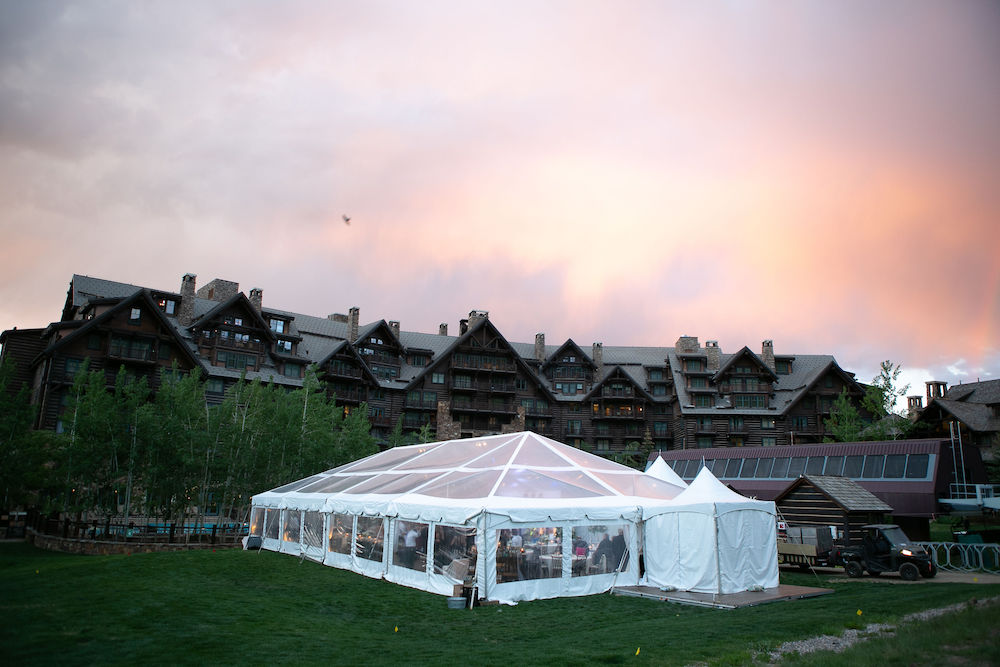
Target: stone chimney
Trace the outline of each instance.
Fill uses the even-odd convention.
[[[923,408],[922,401],[922,397],[918,395],[907,396],[908,406],[908,417],[914,420],[918,417],[919,413]]]
[[[595,372],[595,381],[599,380],[603,371],[604,364],[603,361],[603,344],[599,342],[594,342],[592,346],[592,359],[596,367]]]
[[[439,326],[439,335],[442,336],[447,336],[448,334],[448,324],[446,323],[440,323]]]
[[[464,335],[468,331],[469,327],[469,319],[461,319],[459,322],[459,331],[460,335]]]
[[[776,367],[773,349],[773,340],[764,340],[762,343],[762,351],[761,358],[764,363],[772,372],[776,372]]]
[[[676,352],[681,353],[691,353],[699,351],[700,347],[699,342],[697,337],[687,336],[686,335],[678,338],[675,344]]]
[[[394,336],[398,339],[400,335],[400,321],[389,320],[388,325]]]
[[[262,288],[251,288],[249,295],[249,300],[251,304],[259,314],[262,310]]]
[[[357,341],[359,330],[359,322],[360,312],[359,307],[356,306],[349,309],[349,323],[348,339],[351,344]]]
[[[344,314],[339,313],[328,314],[327,319],[339,323],[348,323],[348,316]]]
[[[188,326],[193,322],[194,316],[194,304],[196,288],[196,274],[188,273],[182,277],[182,283],[180,292],[181,299],[178,311],[178,322],[183,326]]]
[[[545,358],[545,333],[537,333],[535,337],[534,352],[534,358],[540,362],[543,362]]]
[[[720,369],[721,357],[721,350],[717,341],[713,340],[708,340],[705,344],[705,349],[707,357],[707,369],[710,371],[717,371]]]
[[[470,328],[478,324],[480,321],[489,319],[489,315],[488,311],[478,310],[474,310],[469,312],[468,323]]]
[[[947,383],[942,381],[930,381],[925,382],[927,403],[929,405],[932,400],[936,398],[943,398],[947,390]]]
[[[197,296],[201,298],[218,302],[222,302],[236,295],[239,291],[239,284],[235,282],[216,278],[211,281],[197,291]]]

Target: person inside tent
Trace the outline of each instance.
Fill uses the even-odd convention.
[[[603,537],[594,553],[593,561],[595,566],[599,566],[603,557],[605,569],[600,572],[606,572],[608,565],[612,564],[614,558],[613,554],[612,543],[608,533],[604,533]]]
[[[617,534],[611,540],[612,553],[613,557],[610,564],[617,570],[619,569],[624,570],[628,562],[628,554],[626,548],[626,543],[623,529],[619,528]]]

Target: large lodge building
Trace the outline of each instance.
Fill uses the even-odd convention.
[[[789,445],[822,442],[831,407],[843,388],[858,404],[865,389],[829,355],[777,354],[769,339],[756,351],[747,347],[725,354],[717,342],[684,335],[671,347],[580,346],[571,339],[552,345],[539,332],[532,343],[509,342],[483,311],[471,311],[454,336],[443,323],[436,334],[403,331],[398,320],[361,323],[358,307],[346,315],[312,316],[266,307],[260,288],[244,294],[234,282],[216,279],[197,289],[195,275],[186,274],[177,293],[77,275],[72,278],[60,319],[42,329],[11,329],[0,334],[0,356],[15,359],[19,380],[28,384],[38,410],[36,428],[62,430],[69,386],[86,358],[90,369],[104,369],[110,384],[122,364],[134,376],[146,376],[155,390],[162,368],[203,369],[208,401],[217,403],[241,376],[292,388],[301,386],[306,367],[315,363],[319,377],[346,412],[366,403],[375,436],[382,443],[400,418],[408,432],[429,424],[439,440],[527,429],[600,454],[639,453],[639,442],[660,450],[716,447]]]

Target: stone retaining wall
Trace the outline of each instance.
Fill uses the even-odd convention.
[[[215,544],[195,542],[189,544],[181,543],[149,542],[134,541],[122,542],[63,538],[58,536],[41,534],[28,530],[27,541],[37,547],[48,550],[88,555],[108,555],[196,550],[242,548],[241,543],[221,542]]]

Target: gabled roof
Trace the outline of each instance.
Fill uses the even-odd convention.
[[[634,377],[628,373],[621,367],[616,365],[609,370],[598,382],[595,382],[593,388],[585,395],[583,400],[590,400],[599,394],[601,388],[610,381],[623,380],[627,382],[636,389],[639,394],[648,400],[653,400],[653,398],[645,389],[641,384],[637,383]]]
[[[720,364],[720,368],[713,377],[713,381],[721,377],[739,360],[747,357],[769,376],[772,380],[777,379],[776,373],[769,368],[758,355],[753,352],[746,345],[741,350],[736,353],[729,356],[728,360],[724,363]]]
[[[933,414],[931,409],[935,407],[957,419],[973,431],[980,432],[995,432],[1000,431],[1000,419],[994,416],[992,408],[986,404],[936,398],[921,412],[921,416]]]
[[[571,339],[568,339],[550,355],[546,358],[541,367],[543,371],[549,366],[560,362],[560,358],[568,351],[573,352],[575,356],[578,356],[579,360],[592,369],[596,369],[596,365],[589,355],[584,352],[582,348]]]
[[[951,400],[969,403],[990,404],[1000,404],[1000,379],[969,383],[964,383],[950,387],[945,394],[944,398]]]
[[[860,385],[856,380],[853,375],[843,370],[832,357],[828,357],[828,362],[815,371],[817,372],[811,373],[806,384],[800,388],[797,389],[786,405],[785,410],[792,407],[805,397],[826,373],[832,372],[840,376],[844,381],[847,386],[853,386],[858,391],[863,393]]]
[[[263,330],[266,337],[273,342],[276,337],[267,323],[249,300],[241,291],[233,296],[218,304],[207,312],[194,320],[192,324],[188,326],[188,330],[193,330],[204,326],[208,323],[220,317],[222,313],[231,308],[242,308],[251,318],[255,320],[258,328]]]
[[[375,376],[354,347],[349,344],[346,340],[342,340],[336,342],[323,357],[316,362],[318,366],[322,366],[335,356],[341,354],[348,356],[358,362],[359,367],[368,381],[374,385],[379,385],[379,379]]]
[[[138,302],[142,302],[148,312],[157,318],[163,329],[171,334],[177,344],[177,346],[193,365],[204,370],[204,366],[199,358],[192,351],[185,340],[180,336],[177,330],[153,300],[149,289],[140,288],[129,297],[122,299],[115,305],[100,315],[90,320],[82,321],[75,331],[61,338],[50,345],[42,352],[40,356],[50,355],[63,346],[94,330],[126,309],[130,308]]]
[[[893,508],[849,478],[837,476],[805,475],[795,480],[774,499],[776,504],[795,490],[805,484],[810,484],[835,503],[845,511],[892,512]]]

